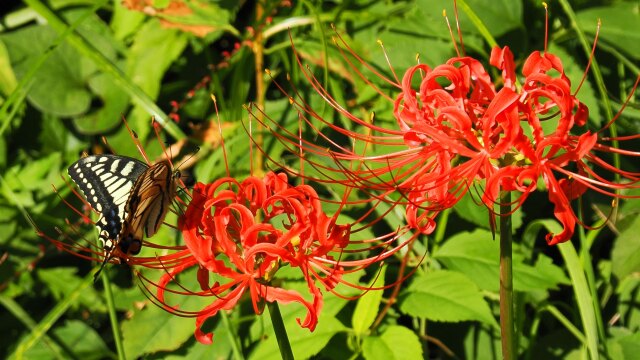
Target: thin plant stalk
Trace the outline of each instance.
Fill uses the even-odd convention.
[[[514,313],[513,292],[512,263],[512,235],[511,194],[507,191],[502,191],[500,197],[500,283],[500,320],[502,351],[503,359],[508,360],[517,358],[515,343]]]
[[[232,350],[234,360],[245,360],[242,352],[239,338],[235,329],[231,324],[229,319],[229,315],[225,311],[221,311],[220,313],[224,326],[227,330],[229,336],[229,340]]]
[[[280,310],[278,305],[276,301],[272,302],[268,302],[267,305],[269,310],[270,316],[276,337],[281,356],[283,360],[292,360],[294,359],[291,347],[284,324]]]
[[[114,340],[116,347],[118,359],[125,360],[126,358],[123,344],[121,335],[119,329],[120,329],[115,307],[115,302],[111,286],[111,282],[108,276],[107,272],[102,272],[101,277],[104,288],[104,294],[106,299],[108,312],[113,334]]]

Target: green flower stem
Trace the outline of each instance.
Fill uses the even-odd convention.
[[[292,351],[286,331],[280,310],[277,302],[268,302],[267,304],[275,334],[282,358],[284,360],[294,359]]]
[[[500,283],[500,322],[503,359],[508,360],[517,358],[515,343],[514,314],[513,291],[512,266],[512,237],[511,194],[507,191],[502,191],[500,197]]]
[[[108,312],[113,334],[114,339],[118,356],[118,359],[126,360],[122,339],[121,335],[119,331],[119,325],[116,312],[114,299],[113,294],[111,287],[111,283],[106,271],[101,272],[101,277],[104,288],[104,292],[107,304]]]

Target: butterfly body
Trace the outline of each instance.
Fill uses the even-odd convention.
[[[70,177],[78,186],[93,209],[100,213],[100,218],[96,223],[103,246],[105,262],[113,257],[112,253],[117,247],[123,255],[134,255],[140,253],[143,237],[153,236],[161,225],[176,193],[176,180],[180,173],[173,171],[169,161],[161,161],[150,166],[138,160],[124,156],[108,155],[92,155],[83,158],[71,165],[68,170]]]

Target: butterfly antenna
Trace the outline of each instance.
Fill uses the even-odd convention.
[[[127,129],[137,148],[139,152],[142,156],[147,164],[151,164],[151,163],[139,140],[137,134],[130,128],[126,119],[123,115],[122,117],[123,123],[124,123]]]
[[[200,150],[200,147],[196,147],[196,149],[180,163],[176,168],[176,169],[180,169],[183,165],[190,161]]]

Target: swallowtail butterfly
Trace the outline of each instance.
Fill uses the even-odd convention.
[[[135,255],[140,252],[143,236],[150,237],[154,235],[162,223],[176,194],[178,171],[174,172],[169,161],[165,160],[149,166],[143,162],[129,157],[112,155],[92,155],[83,158],[71,165],[68,170],[70,176],[80,189],[91,207],[102,215],[96,224],[104,251],[104,264],[111,259],[116,246],[123,255]]]

